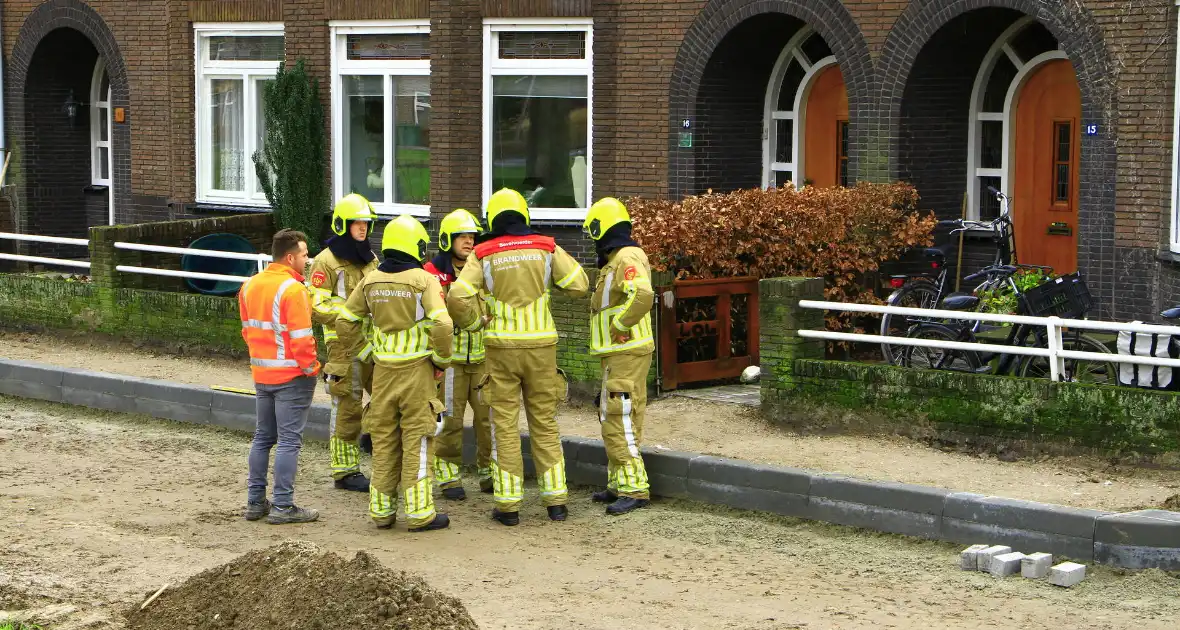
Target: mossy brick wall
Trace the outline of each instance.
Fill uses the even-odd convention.
[[[759,280],[759,354],[761,374],[760,381],[762,405],[771,407],[789,400],[795,387],[793,367],[797,358],[823,358],[823,343],[816,340],[809,340],[798,336],[797,330],[821,328],[824,324],[822,311],[798,307],[799,301],[804,299],[823,300],[823,278],[797,278],[785,277]]]
[[[800,403],[855,410],[885,417],[902,429],[929,425],[946,434],[967,434],[1040,443],[1062,443],[1106,451],[1156,454],[1180,450],[1180,394],[1135,388],[1052,382],[1045,379],[1018,378],[823,360],[823,342],[798,337],[798,329],[823,329],[823,311],[798,307],[800,299],[823,299],[821,279],[778,278],[760,281],[760,338],[762,412],[772,419]]]
[[[110,289],[91,283],[67,282],[63,280],[0,274],[0,312],[4,313],[3,326],[40,329],[55,329],[101,333],[132,342],[172,348],[196,349],[236,356],[246,356],[236,298],[131,289]]]
[[[108,288],[126,288],[184,292],[190,291],[182,278],[118,272],[115,266],[124,265],[180,270],[182,255],[116,249],[114,243],[121,242],[178,247],[186,247],[198,238],[214,233],[233,233],[248,239],[258,253],[269,253],[274,231],[273,216],[269,213],[257,213],[188,220],[182,220],[130,225],[102,226],[90,228],[91,274],[96,284]]]

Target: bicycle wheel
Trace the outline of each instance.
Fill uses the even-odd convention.
[[[938,287],[927,279],[910,281],[891,294],[887,300],[889,306],[930,309],[935,308],[938,294]],[[881,336],[906,336],[911,327],[921,319],[916,317],[890,314],[882,315],[880,331]],[[907,347],[881,343],[882,357],[888,364],[901,365],[902,356]]]
[[[1063,360],[1064,368],[1061,374],[1062,382],[1075,382],[1095,384],[1118,385],[1117,366],[1114,362],[1095,360],[1067,359]],[[1105,344],[1090,336],[1065,333],[1062,340],[1062,350],[1113,354]],[[1049,378],[1051,374],[1048,357],[1027,357],[1019,369],[1019,376],[1033,378]]]
[[[900,364],[904,367],[923,369],[941,369],[976,372],[982,366],[978,352],[946,349],[932,346],[908,345],[895,347],[901,349],[902,358]],[[918,323],[909,332],[908,337],[914,339],[925,339],[940,341],[960,341],[960,332],[946,325],[933,323]]]

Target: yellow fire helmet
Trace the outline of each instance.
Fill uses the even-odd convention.
[[[495,218],[503,212],[518,212],[524,219],[527,226],[529,224],[530,218],[527,203],[523,196],[515,190],[504,188],[491,195],[485,207],[484,217],[490,230]]]
[[[479,234],[482,229],[476,217],[466,210],[461,208],[453,211],[444,217],[440,223],[439,236],[439,244],[440,250],[445,252],[451,250],[454,235],[467,233],[474,234]]]
[[[594,240],[599,240],[611,228],[620,223],[632,221],[624,204],[616,198],[607,197],[599,200],[593,204],[588,211],[583,226],[584,231]]]
[[[426,230],[418,220],[407,214],[402,214],[386,225],[382,237],[381,245],[382,251],[393,250],[408,254],[421,262],[426,258],[429,236]]]
[[[364,221],[369,222],[376,221],[378,217],[370,202],[363,195],[352,193],[340,199],[334,206],[331,224],[332,231],[338,235],[345,235],[348,221]]]

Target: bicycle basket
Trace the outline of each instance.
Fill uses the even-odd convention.
[[[1063,318],[1078,318],[1088,311],[1092,304],[1092,298],[1084,281],[1079,274],[1075,272],[1046,282],[1030,289],[1020,295],[1020,314],[1032,316],[1057,316]]]

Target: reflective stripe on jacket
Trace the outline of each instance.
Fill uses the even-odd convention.
[[[454,334],[452,359],[452,363],[475,364],[483,362],[486,357],[483,331],[466,331],[456,326]],[[439,280],[444,292],[449,292],[451,286],[456,279],[456,276],[438,268],[432,260],[424,265],[425,270],[433,275]]]
[[[492,347],[541,347],[557,344],[558,334],[550,309],[550,292],[554,287],[572,297],[581,297],[588,292],[588,279],[580,265],[550,238],[534,234],[525,236],[502,236],[478,245],[448,295],[448,304],[459,326],[468,331],[479,331],[483,325],[481,301],[485,302],[491,319],[484,330],[486,345]]]
[[[610,253],[607,263],[600,271],[595,291],[591,299],[591,330],[590,353],[594,356],[628,351],[639,353],[655,351],[651,317],[651,312],[654,302],[654,292],[651,284],[649,263],[645,253],[639,247],[624,247]],[[628,339],[618,344],[612,337],[612,333],[627,333]]]
[[[309,284],[309,289],[312,297],[313,321],[322,326],[325,343],[330,347],[337,338],[335,323],[339,311],[351,293],[360,283],[366,275],[377,267],[376,259],[364,265],[341,260],[334,255],[330,249],[325,249],[313,259]]]
[[[294,270],[278,263],[271,263],[264,271],[254,276],[242,286],[238,298],[243,329],[242,334],[249,350],[252,374],[255,382],[265,384],[282,384],[300,376],[316,374],[320,366],[316,354],[316,344],[312,329],[310,296],[301,276]]]

